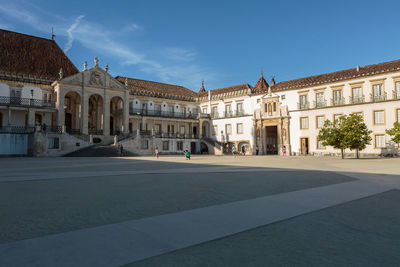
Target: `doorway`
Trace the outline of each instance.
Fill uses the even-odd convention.
[[[71,132],[72,126],[72,114],[70,113],[65,113],[65,122],[66,130],[69,134]]]
[[[196,142],[191,142],[191,154],[194,154],[196,150]]]
[[[278,143],[277,126],[266,126],[266,151],[267,155],[277,155],[278,153]]]
[[[308,155],[309,151],[309,142],[308,138],[301,138],[301,155]]]
[[[111,115],[110,118],[110,135],[114,135],[114,119]]]

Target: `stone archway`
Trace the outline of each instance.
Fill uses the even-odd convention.
[[[123,122],[124,106],[124,102],[122,98],[118,96],[115,96],[111,98],[110,103],[110,135],[118,135],[122,133],[123,129]]]
[[[104,117],[103,108],[103,98],[98,94],[94,94],[89,97],[88,106],[88,128],[89,134],[98,135],[102,135],[104,127],[103,126],[103,115]]]
[[[64,95],[64,105],[65,123],[66,131],[69,133],[78,133],[82,130],[80,128],[81,114],[81,97],[78,92],[73,91],[71,91]]]

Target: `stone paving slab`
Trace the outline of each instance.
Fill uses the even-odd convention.
[[[8,243],[0,244],[0,266],[113,266],[125,264],[172,251],[230,235],[318,210],[388,191],[390,187],[362,181],[361,180],[286,193],[203,208],[119,223],[31,239]]]

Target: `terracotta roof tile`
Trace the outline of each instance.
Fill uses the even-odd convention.
[[[279,91],[295,89],[325,84],[334,82],[343,81],[360,77],[370,76],[378,74],[391,72],[396,71],[400,71],[400,59],[392,61],[359,67],[358,70],[355,68],[324,74],[312,76],[286,81],[280,82],[271,87],[272,91]]]
[[[55,41],[48,39],[32,36],[0,29],[0,72],[10,73],[20,75],[29,75],[52,80],[58,80],[60,68],[63,68],[64,77],[66,77],[79,72],[78,70],[65,54]]]
[[[269,85],[268,84],[265,80],[263,76],[261,74],[261,76],[254,87],[254,90],[258,91],[263,90],[268,90]]]
[[[249,90],[247,89],[253,90],[253,89],[249,84],[245,83],[244,84],[236,85],[228,87],[216,89],[210,90],[211,91],[211,95],[216,95],[228,93],[238,91],[245,90]],[[203,97],[207,95],[208,94],[207,90],[206,92],[198,93],[199,97]]]
[[[153,96],[164,97],[186,97],[193,98],[197,97],[197,94],[191,90],[182,86],[168,84],[150,81],[136,79],[132,78],[128,78],[128,87],[131,91],[146,92],[152,94]],[[121,82],[121,83],[125,83],[126,77],[118,76],[115,78]]]

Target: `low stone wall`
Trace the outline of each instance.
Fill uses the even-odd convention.
[[[43,133],[39,132],[34,134],[34,143],[33,141],[34,146],[32,151],[33,155],[38,157],[55,156],[60,156],[94,145],[89,142],[83,140],[73,136],[66,133],[59,134],[57,133]],[[58,141],[58,146],[53,143],[57,143]]]

